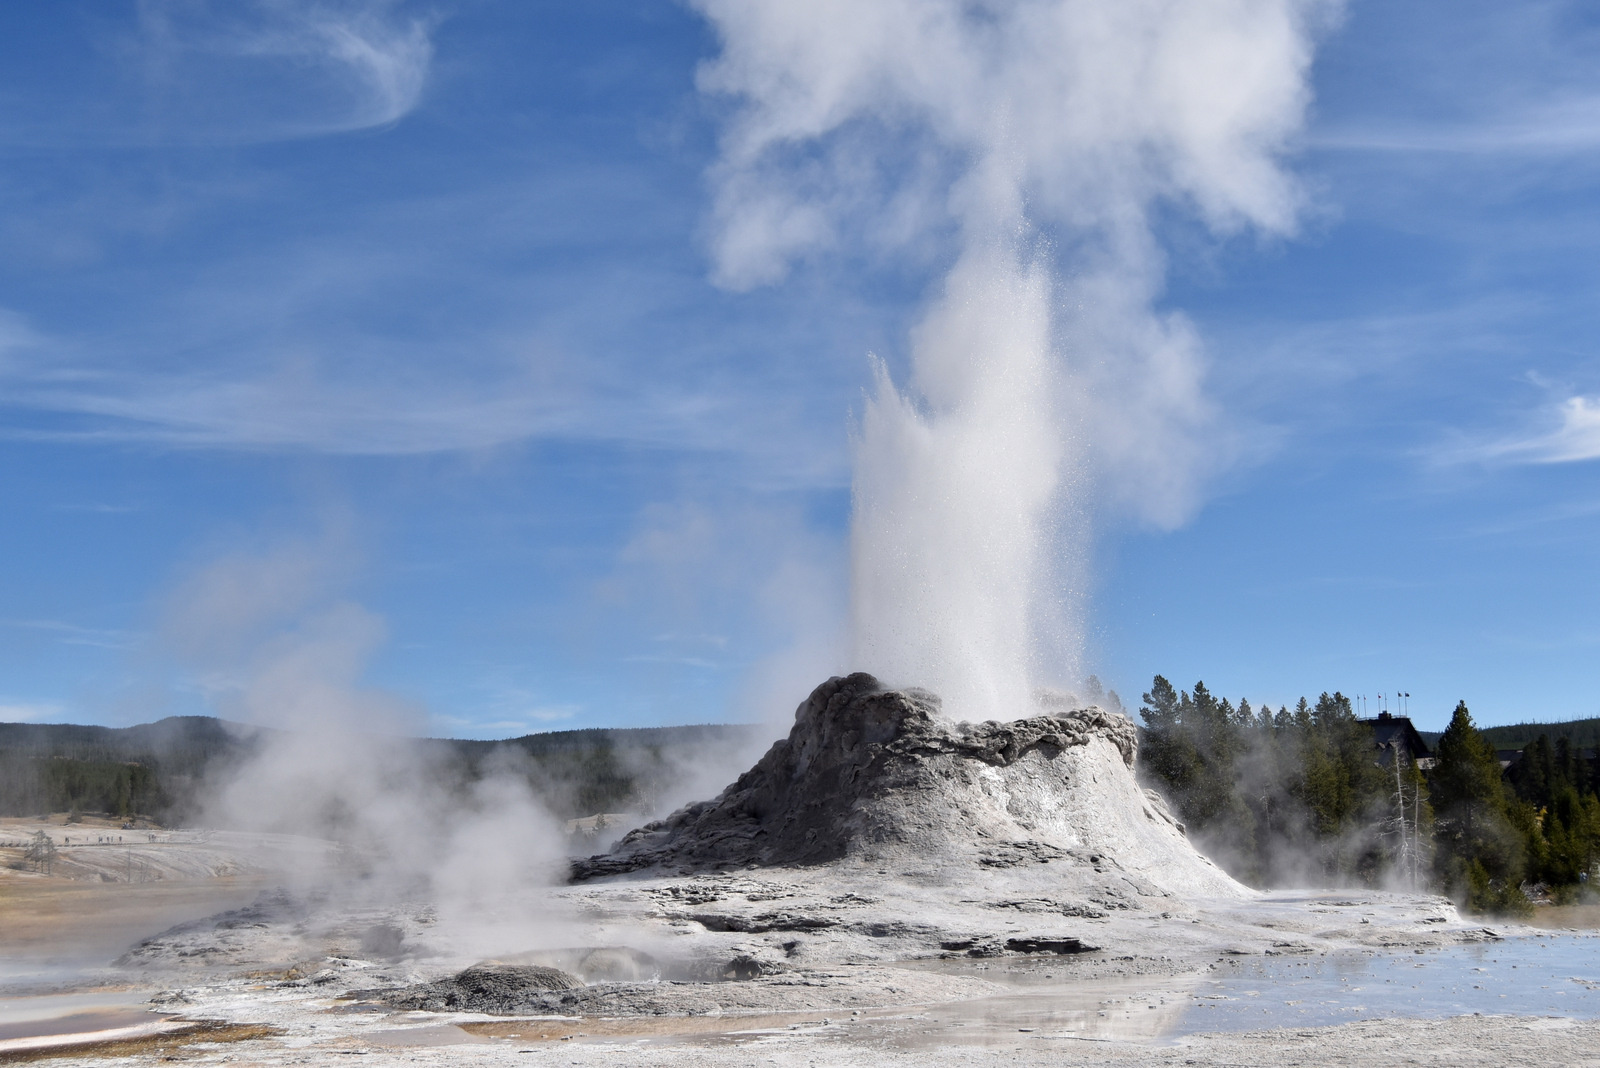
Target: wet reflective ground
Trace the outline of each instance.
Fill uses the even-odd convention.
[[[1478,1013],[1600,1019],[1600,937],[1589,935],[1533,935],[1433,951],[1392,956],[1345,955],[1240,959],[1201,979],[1193,992],[1194,1003],[1169,1035],[1301,1025],[1322,1025],[1393,1016],[1432,1017]]]
[[[465,1030],[490,1039],[677,1042],[781,1047],[802,1040],[895,1048],[1013,1045],[1025,1049],[1064,1043],[1106,1041],[1161,1044],[1199,1033],[1331,1025],[1388,1017],[1443,1017],[1467,1014],[1600,1018],[1600,935],[1532,935],[1420,953],[1241,957],[1200,975],[1089,980],[1076,978],[1060,963],[1014,961],[985,965],[954,961],[917,961],[906,967],[980,975],[1013,988],[1006,994],[915,1009],[664,1020],[588,1020],[465,1024]]]
[[[906,967],[982,975],[1009,988],[997,996],[904,1009],[661,1018],[446,1021],[427,1014],[380,1014],[333,1025],[321,1015],[329,1041],[384,1047],[449,1046],[485,1042],[534,1048],[546,1043],[680,1043],[778,1048],[804,1042],[882,1048],[1009,1047],[1039,1049],[1088,1042],[1170,1043],[1198,1033],[1323,1026],[1390,1017],[1444,1017],[1467,1014],[1600,1019],[1600,935],[1532,934],[1502,940],[1431,951],[1233,958],[1199,974],[1091,979],[1075,976],[1068,962],[1013,960],[1002,962],[918,961]],[[99,1031],[160,1020],[144,1002],[148,990],[104,990],[0,1000],[0,1041]]]
[[[173,1014],[153,1012],[146,1003],[150,991],[118,990],[17,997],[0,997],[0,1056],[22,1050],[79,1040],[89,1036],[121,1037],[159,1030]]]

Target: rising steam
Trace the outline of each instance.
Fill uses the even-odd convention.
[[[445,749],[417,741],[427,723],[420,709],[362,681],[369,661],[386,636],[382,617],[339,595],[351,563],[345,539],[336,532],[320,539],[288,542],[256,552],[238,551],[198,569],[171,595],[163,621],[163,637],[181,667],[221,716],[256,728],[248,758],[213,769],[194,815],[202,825],[338,841],[345,850],[330,861],[308,854],[275,875],[300,888],[335,886],[377,901],[409,896],[430,900],[452,935],[469,945],[485,931],[503,940],[511,932],[534,941],[545,918],[522,898],[558,879],[566,848],[560,826],[530,789],[528,770],[509,752],[491,760],[481,776],[465,782]]]
[[[1156,309],[1166,271],[1153,220],[1162,211],[1195,216],[1212,234],[1291,232],[1300,198],[1280,160],[1303,121],[1314,34],[1337,10],[1326,0],[895,0],[863,5],[842,0],[691,0],[721,35],[722,53],[701,70],[701,88],[737,101],[715,170],[713,249],[717,281],[735,289],[779,282],[794,261],[848,248],[932,258],[950,265],[911,341],[909,378],[898,387],[881,363],[857,433],[853,538],[854,667],[937,690],[960,717],[1019,715],[1032,685],[1076,677],[1082,629],[1078,614],[1092,505],[1100,502],[1161,526],[1181,522],[1193,509],[1203,475],[1223,458],[1211,439],[1200,345],[1185,319]]]

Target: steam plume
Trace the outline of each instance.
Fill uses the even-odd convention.
[[[385,638],[382,617],[337,595],[351,556],[337,532],[321,541],[293,542],[264,551],[233,553],[200,569],[178,588],[168,604],[162,632],[180,663],[222,716],[269,729],[254,737],[249,759],[217,771],[201,801],[203,822],[233,829],[301,835],[340,842],[349,853],[329,867],[305,857],[277,875],[301,886],[354,885],[378,899],[412,896],[432,900],[445,927],[468,946],[486,930],[504,940],[509,916],[522,917],[515,933],[531,939],[545,919],[520,897],[552,882],[564,857],[561,828],[530,790],[528,771],[509,754],[488,763],[481,777],[466,782],[453,772],[448,751],[416,740],[426,726],[421,710],[362,682],[368,661]]]
[[[909,378],[898,387],[882,364],[858,428],[853,533],[854,667],[937,690],[960,716],[1018,715],[1031,685],[1077,668],[1088,506],[1098,500],[1160,526],[1180,523],[1194,507],[1201,479],[1221,457],[1201,444],[1210,426],[1199,340],[1183,317],[1157,311],[1166,266],[1152,220],[1166,210],[1194,216],[1213,234],[1292,232],[1301,198],[1279,160],[1303,122],[1314,33],[1336,10],[1325,0],[885,0],[881,3],[691,0],[721,35],[722,51],[699,75],[702,89],[737,101],[714,172],[713,249],[717,281],[736,290],[780,281],[795,260],[839,250],[916,254],[950,264],[911,340]]]

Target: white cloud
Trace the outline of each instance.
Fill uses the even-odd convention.
[[[1467,454],[1476,459],[1514,463],[1555,464],[1600,459],[1600,397],[1577,395],[1565,399],[1546,412],[1545,428],[1522,436],[1508,438],[1469,450]]]
[[[159,140],[248,141],[314,136],[389,125],[416,108],[425,89],[433,59],[432,19],[407,14],[397,0],[264,0],[224,3],[190,0],[142,0],[136,49],[146,85],[157,107],[161,128],[148,131]]]

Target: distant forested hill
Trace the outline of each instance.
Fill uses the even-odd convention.
[[[1547,736],[1552,742],[1561,737],[1567,737],[1575,748],[1600,748],[1600,717],[1556,722],[1530,722],[1480,728],[1479,732],[1497,749],[1523,749],[1541,735]],[[1442,732],[1419,731],[1431,749],[1435,748]]]
[[[691,725],[654,728],[593,729],[539,733],[501,741],[430,740],[429,744],[448,747],[467,781],[479,778],[491,767],[505,767],[508,760],[521,767],[531,786],[553,813],[568,818],[603,812],[653,813],[677,784],[694,777],[697,767],[736,764],[743,770],[759,753],[755,750],[771,731],[749,725]],[[707,784],[708,797],[728,783]]]
[[[100,812],[118,816],[146,815],[170,823],[193,818],[198,789],[206,776],[221,773],[232,763],[245,760],[270,738],[270,731],[208,717],[173,717],[124,729],[81,725],[0,723],[0,815],[14,816],[66,811]],[[746,725],[697,725],[677,727],[557,731],[498,741],[418,739],[415,744],[430,757],[442,790],[461,788],[493,770],[521,774],[555,814],[568,818],[606,811],[649,812],[711,755],[752,752],[768,732]]]
[[[209,717],[186,716],[125,728],[64,724],[0,723],[0,815],[19,816],[61,811],[100,812],[122,817],[143,815],[169,820],[184,812],[204,774],[247,755],[261,733],[255,729]]]

